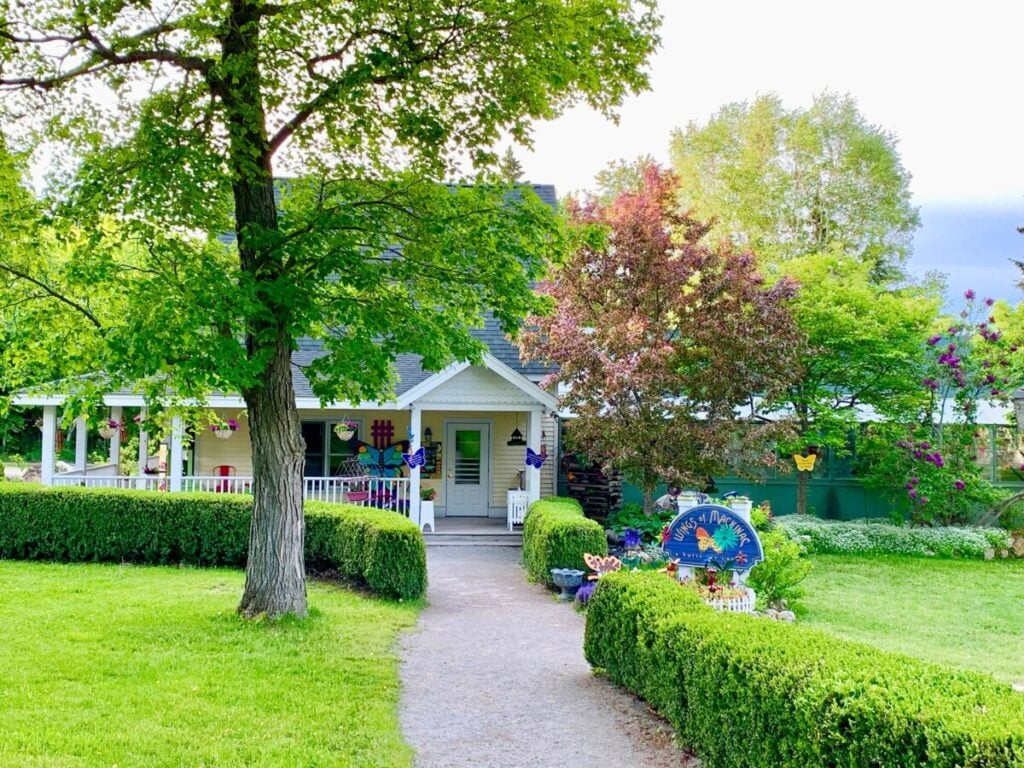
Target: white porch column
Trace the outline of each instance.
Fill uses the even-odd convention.
[[[149,448],[148,447],[148,433],[145,427],[145,423],[148,413],[147,408],[143,407],[140,412],[141,417],[140,422],[139,442],[138,465],[138,476],[137,487],[144,490],[147,486],[146,474],[145,470],[148,465]]]
[[[421,480],[421,467],[410,468],[410,519],[418,525],[420,524],[421,500],[420,496]],[[420,405],[412,404],[410,411],[410,430],[412,434],[410,441],[410,453],[415,453],[421,446],[422,416]]]
[[[541,428],[542,412],[538,409],[531,409],[527,415],[527,446],[537,452],[541,453]],[[540,499],[540,469],[530,466],[526,466],[526,489],[530,505]]]
[[[57,419],[55,405],[48,405],[43,407],[42,444],[41,467],[41,481],[44,486],[52,486],[55,472],[55,454]]]
[[[120,475],[120,466],[121,432],[119,428],[111,438],[109,446],[109,462],[115,467],[115,475]],[[110,419],[121,423],[123,415],[123,410],[121,406],[112,406],[110,412]]]
[[[87,452],[88,444],[88,428],[87,421],[85,416],[79,416],[76,420],[76,427],[75,448],[76,452],[75,469],[84,473],[87,468],[88,456]]]
[[[169,491],[174,492],[181,491],[182,486],[183,456],[183,424],[181,416],[174,416],[172,420],[170,440],[169,477]]]

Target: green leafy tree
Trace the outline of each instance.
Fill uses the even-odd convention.
[[[924,339],[936,321],[942,300],[938,285],[889,288],[872,281],[870,264],[843,253],[821,253],[794,258],[778,266],[777,273],[798,282],[801,287],[791,304],[791,312],[805,339],[796,362],[800,377],[778,397],[759,401],[761,416],[769,420],[778,412],[792,418],[797,436],[779,446],[784,453],[805,453],[830,447],[842,453],[848,450],[849,440],[866,412],[877,419],[893,418],[904,422],[915,419],[927,397],[920,384],[927,368]],[[797,513],[806,513],[809,471],[798,471]]]
[[[911,204],[910,175],[901,164],[893,135],[867,122],[851,97],[825,93],[816,97],[809,109],[787,110],[776,95],[763,95],[752,102],[727,104],[704,125],[693,124],[672,134],[671,161],[682,182],[680,203],[699,217],[717,220],[715,233],[733,238],[754,251],[764,264],[837,249],[869,264],[876,279],[896,275],[911,248],[912,233],[920,225],[917,211]]]
[[[253,518],[245,589],[239,610],[245,615],[306,614],[302,500],[303,448],[291,379],[291,352],[301,336],[322,338],[328,352],[307,370],[319,397],[360,400],[385,395],[391,385],[389,362],[398,352],[419,352],[429,367],[482,353],[467,331],[489,309],[510,329],[522,314],[538,308],[528,286],[558,245],[555,223],[538,200],[486,187],[452,189],[438,182],[494,165],[491,147],[502,134],[529,145],[529,125],[580,101],[608,114],[629,94],[647,86],[643,65],[658,42],[655,0],[470,0],[357,0],[353,2],[231,0],[223,3],[102,0],[40,0],[29,4],[4,1],[0,36],[7,126],[32,113],[41,136],[71,146],[84,161],[73,187],[56,190],[86,238],[77,266],[60,275],[71,291],[87,284],[126,297],[125,322],[111,324],[82,313],[102,343],[102,366],[111,380],[150,380],[154,394],[170,384],[183,398],[216,390],[240,391],[247,404],[255,478]],[[283,189],[274,182],[275,167],[301,179]],[[213,235],[226,230],[235,234],[228,247]]]

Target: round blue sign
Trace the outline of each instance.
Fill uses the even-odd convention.
[[[732,510],[718,505],[707,504],[694,507],[678,515],[669,526],[664,538],[663,549],[670,558],[677,560],[680,565],[690,567],[713,568],[720,571],[744,572],[765,559],[757,533],[750,524]]]

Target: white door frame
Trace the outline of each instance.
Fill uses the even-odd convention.
[[[487,445],[481,449],[486,451],[487,461],[487,470],[485,483],[486,489],[486,504],[478,515],[454,515],[458,517],[489,517],[491,500],[493,495],[493,452],[494,426],[492,418],[443,419],[444,441],[443,448],[445,504],[445,517],[449,516],[449,508],[450,490],[453,484],[449,482],[449,470],[454,468],[455,453],[454,438],[454,428],[478,426],[486,427],[487,435]]]

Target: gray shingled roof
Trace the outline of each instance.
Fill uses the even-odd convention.
[[[492,317],[488,317],[483,328],[471,329],[471,334],[485,343],[494,357],[517,372],[527,377],[545,375],[552,370],[538,362],[521,363],[519,356],[519,349],[507,339],[498,322]],[[293,369],[293,384],[297,397],[315,397],[302,368],[325,353],[322,341],[306,338],[299,341],[299,349],[292,353]],[[402,354],[395,359],[394,366],[398,381],[394,393],[400,396],[437,372],[425,370],[422,366],[422,357],[414,354]]]

